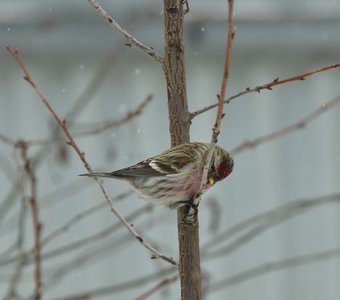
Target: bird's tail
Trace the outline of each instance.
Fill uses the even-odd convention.
[[[80,174],[79,176],[97,177],[112,177],[110,178],[117,177],[115,176],[111,173],[88,173],[84,174]]]

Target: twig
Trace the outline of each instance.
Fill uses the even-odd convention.
[[[126,40],[127,41],[126,45],[129,46],[133,46],[140,49],[141,50],[153,58],[157,61],[163,66],[163,59],[156,51],[151,48],[146,46],[140,42],[128,32],[120,26],[120,24],[108,14],[108,12],[103,9],[98,3],[96,0],[88,0],[91,5],[95,8],[110,25],[113,29],[118,31]]]
[[[184,14],[188,14],[190,11],[188,0],[181,0],[183,1],[184,13]]]
[[[15,146],[16,143],[17,142],[8,137],[3,134],[0,133],[0,141],[11,146]]]
[[[22,197],[20,211],[18,221],[18,234],[16,243],[16,251],[17,249],[20,257],[15,271],[12,278],[11,278],[9,286],[7,293],[3,298],[5,300],[10,300],[14,298],[15,298],[16,288],[18,282],[22,274],[22,270],[24,265],[23,250],[24,233],[23,235],[25,219],[26,212],[26,208],[25,197]]]
[[[31,208],[33,225],[34,239],[35,247],[34,245],[35,267],[35,283],[34,300],[41,300],[41,266],[41,230],[42,226],[40,222],[39,214],[38,209],[37,199],[36,178],[32,167],[31,162],[28,158],[27,153],[27,148],[24,142],[18,143],[21,150],[22,159],[24,163],[24,168],[27,175],[30,181],[31,189],[31,195],[29,201]],[[22,255],[20,252],[20,256],[22,259]]]
[[[16,173],[15,175],[14,169],[9,160],[5,155],[0,152],[0,170],[10,183],[11,183],[15,181]],[[14,144],[13,146],[15,146]]]
[[[272,90],[273,87],[286,83],[300,80],[305,80],[305,78],[313,75],[317,73],[323,72],[328,70],[333,69],[340,67],[340,62],[334,64],[317,69],[313,71],[298,75],[280,80],[279,81],[279,77],[276,78],[272,81],[268,83],[251,88],[248,87],[244,90],[228,98],[223,101],[224,104],[228,104],[235,99],[240,97],[241,96],[249,93],[258,92],[265,89],[266,90]],[[204,108],[191,113],[190,114],[191,119],[195,118],[197,116],[218,106],[220,104],[212,104],[212,105],[205,107]]]
[[[236,155],[243,151],[247,149],[252,148],[264,143],[269,142],[282,136],[297,130],[302,129],[311,122],[320,116],[320,115],[334,107],[336,105],[340,103],[340,94],[338,96],[327,102],[322,105],[299,121],[288,126],[272,132],[252,140],[245,141],[230,151],[231,155]]]
[[[215,236],[206,243],[202,248],[202,256],[208,259],[213,259],[230,254],[247,242],[273,226],[305,212],[320,205],[323,205],[331,203],[339,203],[340,199],[340,194],[330,194],[332,195],[318,197],[310,199],[299,199],[271,210],[252,217],[241,222],[221,233]],[[210,250],[213,248],[220,245],[222,243],[238,234],[240,234],[240,236],[225,246],[215,250]],[[241,231],[247,231],[241,235]]]
[[[101,133],[109,129],[115,128],[127,123],[134,119],[136,117],[140,115],[147,105],[151,102],[154,95],[150,94],[145,97],[142,102],[132,109],[127,112],[126,115],[117,120],[107,121],[103,126],[103,123],[99,125],[97,124],[98,128],[80,132],[72,132],[72,136],[75,138],[81,138],[96,134]],[[39,140],[31,140],[26,142],[28,146],[46,145],[52,143],[64,141],[66,139],[62,136],[53,136],[52,138]],[[94,124],[84,124],[93,128]],[[68,121],[68,125],[70,125],[69,123]],[[79,125],[82,126],[83,124]],[[80,124],[75,124],[78,125]]]
[[[128,243],[132,243],[132,241],[127,231],[125,234],[117,238],[112,237],[101,243],[99,243],[98,238],[95,243],[91,243],[89,247],[82,247],[78,252],[75,259],[65,263],[59,267],[54,269],[52,274],[49,277],[44,285],[45,288],[51,287],[55,286],[57,281],[70,272],[75,272],[78,268],[89,266],[90,263],[97,263],[101,260],[112,257],[116,252],[126,249]],[[147,217],[143,222],[138,224],[138,228],[142,231],[148,231],[152,226]],[[157,217],[158,224],[166,219],[161,215]],[[150,208],[151,204],[144,208]],[[121,229],[123,227],[119,224]],[[171,268],[175,271],[177,269]],[[60,255],[57,252],[56,255]]]
[[[107,122],[106,124],[100,126],[100,127],[90,130],[82,132],[74,133],[74,136],[81,137],[90,135],[94,135],[115,127],[117,127],[128,122],[139,115],[140,115],[143,110],[146,106],[148,104],[149,104],[153,97],[153,96],[154,95],[150,94],[146,96],[146,97],[136,108],[128,112],[125,116],[118,120],[114,121]],[[93,128],[93,125],[90,126]]]
[[[21,187],[22,181],[21,175],[12,182],[12,185],[7,193],[2,200],[2,202],[0,205],[0,235],[5,231],[9,232],[15,228],[16,219],[17,218],[13,217],[7,222],[3,224],[2,222],[5,220],[5,216],[8,215],[9,211],[16,202],[15,200],[17,199]]]
[[[87,193],[89,188],[93,187],[87,183],[81,182],[83,181],[78,178],[66,183],[63,187],[58,187],[52,191],[49,192],[41,196],[41,209],[44,209],[52,207],[54,205],[59,204],[64,200],[69,200],[69,198],[79,195],[83,193]],[[55,200],[60,200],[58,201]],[[105,204],[107,203],[102,203]]]
[[[101,203],[87,209],[73,217],[61,227],[57,229],[51,233],[42,240],[41,244],[42,248],[44,246],[60,235],[66,232],[73,226],[80,221],[86,217],[103,208],[104,208],[105,203]],[[115,202],[117,200],[123,199],[132,194],[133,192],[131,191],[127,191],[129,192],[122,193],[118,195],[114,198]]]
[[[134,288],[141,286],[145,286],[148,282],[156,280],[163,276],[171,275],[175,271],[174,268],[167,268],[153,273],[149,275],[134,279],[130,281],[125,282],[113,285],[101,287],[96,289],[78,294],[73,295],[69,295],[65,297],[53,299],[56,300],[71,300],[94,299],[98,297],[124,291],[127,290],[131,290],[132,286]]]
[[[94,234],[74,242],[65,245],[58,248],[52,250],[43,254],[42,259],[48,259],[68,253],[75,250],[80,249],[87,245],[91,245],[92,244],[97,243],[102,239],[112,234],[116,231],[121,228],[121,223],[115,223]],[[134,220],[142,215],[151,208],[148,204],[136,210],[127,217],[126,219],[130,222]]]
[[[207,180],[208,173],[211,165],[214,151],[216,145],[218,141],[218,136],[220,133],[220,129],[221,123],[223,116],[223,108],[224,104],[223,99],[225,98],[227,86],[229,75],[229,70],[231,59],[231,53],[233,40],[234,36],[233,27],[233,0],[228,0],[228,4],[229,8],[228,13],[228,23],[227,44],[225,58],[224,70],[219,99],[218,105],[218,109],[214,126],[211,141],[207,155],[205,161],[203,169],[201,182],[200,189],[194,200],[194,204],[197,206],[199,204],[201,192],[206,184]],[[194,213],[191,214],[194,215]]]
[[[68,143],[73,147],[84,164],[87,170],[90,170],[90,168],[84,157],[84,153],[80,151],[67,128],[65,120],[61,120],[42,93],[32,79],[25,65],[18,52],[18,50],[13,48],[9,45],[7,45],[6,48],[11,54],[13,56],[24,73],[24,79],[31,85],[38,95],[43,104],[52,115],[61,128],[63,129],[68,139]]]
[[[266,262],[257,266],[224,279],[211,284],[209,288],[210,293],[235,285],[271,272],[283,270],[289,268],[296,267],[308,264],[311,264],[332,259],[340,257],[340,247],[335,248],[322,251],[298,256],[276,261],[270,262]]]
[[[64,278],[82,268],[84,269],[92,264],[95,264],[106,259],[107,257],[111,258],[115,256],[119,250],[123,251],[128,247],[127,244],[131,243],[131,239],[127,234],[116,239],[105,241],[102,243],[91,244],[89,248],[81,248],[77,254],[73,255],[71,259],[67,260],[66,256],[63,263],[57,264],[59,265],[51,270],[48,275],[50,275],[45,277],[44,290],[45,291],[54,287]]]
[[[25,66],[23,61],[19,55],[18,51],[7,44],[6,48],[16,60],[19,66],[25,74],[24,78],[33,88],[37,93],[40,99],[47,109],[52,115],[56,121],[63,130],[68,140],[69,145],[74,149],[86,168],[89,173],[93,173],[91,168],[85,157],[84,153],[80,150],[73,138],[66,125],[66,122],[61,120],[37,86],[32,79]],[[108,193],[101,180],[95,177],[93,177],[98,184],[106,200],[110,207],[111,211],[121,222],[128,230],[133,236],[136,239],[147,249],[153,254],[155,258],[160,258],[168,262],[173,265],[177,266],[177,262],[172,258],[161,253],[152,247],[149,243],[145,242],[138,232],[136,231],[116,209]]]
[[[160,282],[150,289],[141,295],[136,298],[135,300],[144,300],[148,298],[160,290],[164,287],[169,285],[177,281],[178,279],[178,275],[175,275],[175,276],[161,280]]]
[[[122,223],[118,222],[111,225],[96,233],[79,240],[59,247],[49,251],[50,252],[44,252],[41,257],[43,261],[54,258],[79,249],[84,247],[88,245],[92,245],[97,243],[101,240],[109,236],[122,227]],[[134,220],[140,216],[149,209],[148,205],[143,207],[136,210],[130,214],[126,218],[129,223]],[[17,255],[6,259],[6,258],[0,260],[0,267],[7,266],[17,261],[21,257]],[[25,265],[31,263],[31,257],[34,252],[33,248],[23,253],[22,256],[24,260]],[[44,243],[44,240],[41,241]]]
[[[221,222],[223,218],[223,212],[222,207],[220,203],[216,198],[212,197],[207,199],[206,204],[207,210],[209,214],[209,218],[207,218],[209,222],[207,226],[207,230],[212,234],[214,234],[219,231],[219,230],[221,226]]]
[[[122,51],[122,45],[118,45],[113,49],[112,49],[108,55],[104,57],[98,66],[93,73],[91,79],[86,83],[85,87],[70,108],[64,117],[69,121],[69,126],[75,122],[75,120],[78,116],[90,102],[90,101],[95,99],[94,95],[95,95],[108,76],[109,73],[113,68],[115,64],[120,58],[124,51]]]
[[[233,40],[234,36],[233,27],[233,0],[228,0],[228,6],[229,4],[228,13],[228,23],[227,44],[225,58],[224,72],[221,87],[219,98],[218,109],[212,137],[212,143],[217,143],[219,132],[220,134],[220,127],[223,116],[223,99],[225,98],[228,80],[229,78],[229,71],[231,59],[231,53]]]

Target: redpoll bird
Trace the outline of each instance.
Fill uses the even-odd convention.
[[[126,168],[108,173],[100,173],[82,174],[82,176],[101,177],[109,177],[127,181],[136,191],[141,197],[152,202],[173,208],[189,204],[192,199],[200,189],[202,175],[205,158],[209,148],[209,144],[198,142],[193,142],[180,145],[167,150],[160,154]],[[208,174],[207,181],[203,188],[202,193],[206,192],[211,186],[227,177],[232,172],[233,166],[233,160],[228,152],[216,145],[213,155],[212,163]]]

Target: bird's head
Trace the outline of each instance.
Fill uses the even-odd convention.
[[[226,151],[218,146],[216,146],[215,153],[211,167],[208,176],[208,181],[211,186],[215,184],[215,183],[224,179],[232,172],[234,163],[232,158],[227,151]]]

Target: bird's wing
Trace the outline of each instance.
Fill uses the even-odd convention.
[[[159,176],[174,175],[182,172],[185,167],[192,163],[196,160],[198,155],[196,143],[189,144],[184,144],[171,148],[156,156],[140,162],[133,166],[118,170],[111,173],[112,176],[123,177],[148,176],[151,177]],[[200,143],[201,147],[204,151],[207,145]],[[200,155],[204,155],[201,152]]]
[[[166,166],[161,167],[161,166],[152,159],[151,158],[146,160],[145,160],[133,166],[118,170],[111,173],[113,176],[122,177],[130,177],[147,176],[151,177],[158,176],[164,176],[171,171],[170,168],[166,168]],[[165,171],[167,170],[168,172]]]
[[[177,146],[179,147],[172,148],[152,158],[143,161],[133,166],[122,169],[111,173],[114,176],[148,176],[152,177],[157,176],[164,176],[169,175],[176,174],[182,171],[184,167],[193,162],[192,156],[192,152],[184,147]]]
[[[160,170],[170,173],[174,174],[183,171],[183,168],[196,161],[199,157],[204,156],[204,152],[208,148],[207,144],[195,142],[196,143],[192,143],[182,144],[167,150],[154,158],[153,160]],[[199,145],[201,147],[196,147]]]

